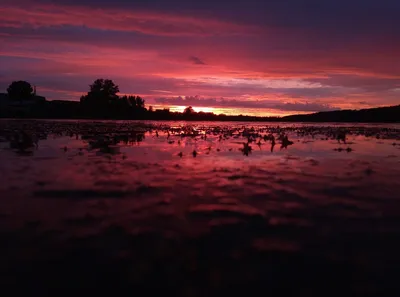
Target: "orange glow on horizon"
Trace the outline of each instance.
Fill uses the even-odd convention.
[[[196,112],[204,112],[208,113],[209,112],[213,113],[217,115],[221,114],[230,115],[242,115],[251,116],[274,117],[281,117],[289,115],[311,113],[309,112],[291,112],[275,110],[265,109],[260,109],[244,108],[240,109],[238,108],[218,107],[210,107],[192,106]],[[175,105],[168,106],[166,105],[160,105],[154,104],[156,105],[151,105],[154,110],[161,109],[168,109],[172,112],[183,112],[187,106]]]

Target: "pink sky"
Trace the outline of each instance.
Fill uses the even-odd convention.
[[[331,15],[338,6],[323,6],[307,10],[282,8],[277,4],[266,4],[256,0],[249,0],[245,6],[234,5],[229,11],[210,1],[205,1],[202,7],[184,4],[176,0],[170,2],[178,8],[173,9],[156,0],[129,5],[120,1],[83,1],[72,4],[51,4],[46,1],[7,1],[0,5],[0,65],[0,87],[4,91],[13,80],[26,80],[37,86],[38,92],[51,100],[76,100],[88,90],[88,86],[95,78],[111,78],[120,86],[121,93],[140,95],[146,99],[147,106],[168,106],[177,111],[190,104],[199,110],[233,114],[281,115],[347,108],[364,108],[400,104],[400,40],[393,11],[400,7],[389,0],[386,6],[373,1],[368,1],[369,9],[376,8],[375,17],[358,10],[348,17],[347,11],[337,10],[342,15]],[[356,25],[351,25],[352,17]],[[335,1],[340,6],[342,1]]]

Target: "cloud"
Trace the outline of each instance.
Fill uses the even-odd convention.
[[[341,74],[351,73],[400,77],[400,64],[392,62],[400,58],[400,32],[396,35],[395,25],[391,30],[386,27],[378,32],[370,30],[360,34],[350,34],[352,28],[342,28],[338,24],[336,33],[321,32],[318,24],[309,24],[304,27],[288,27],[271,24],[256,24],[241,23],[237,20],[214,18],[197,13],[185,14],[155,11],[123,10],[118,6],[112,9],[118,12],[116,17],[111,13],[104,17],[105,11],[98,9],[91,10],[84,6],[54,6],[58,9],[66,9],[67,15],[58,15],[57,10],[53,11],[48,4],[45,10],[51,17],[28,16],[23,17],[5,7],[3,15],[17,23],[11,27],[0,21],[0,39],[8,41],[19,40],[27,46],[26,40],[35,40],[36,46],[53,41],[106,47],[115,49],[122,48],[135,51],[139,48],[179,59],[189,51],[193,57],[199,57],[209,65],[239,71],[252,71],[271,76],[311,76],[334,73]],[[20,14],[33,13],[25,8]],[[80,16],[81,10],[92,17]],[[35,27],[35,21],[42,25]],[[382,24],[375,24],[378,28]]]
[[[275,100],[258,100],[254,101],[240,100],[227,100],[223,98],[204,98],[197,96],[190,96],[182,97],[180,96],[175,98],[171,97],[155,98],[155,103],[163,105],[172,105],[200,107],[218,107],[241,108],[264,109],[271,109],[285,111],[299,111],[306,112],[327,111],[338,110],[341,109],[327,104],[304,102],[283,102]]]
[[[206,0],[198,1],[176,0],[138,0],[134,1],[118,0],[57,0],[58,6],[83,6],[90,7],[93,11],[97,8],[110,7],[126,11],[160,11],[170,13],[176,13],[184,15],[195,15],[201,17],[205,16],[231,22],[276,28],[297,28],[301,30],[308,29],[323,31],[330,34],[339,34],[346,35],[374,31],[383,34],[399,32],[400,28],[398,14],[400,3],[396,0],[350,0],[306,0],[302,1],[294,0],[277,1],[261,0],[237,0],[229,3],[229,10],[225,1]],[[15,5],[16,2],[26,4],[45,6],[55,2],[54,0],[3,0],[1,3]]]
[[[134,1],[116,0],[3,0],[0,5],[0,65],[0,88],[15,79],[26,79],[48,91],[50,99],[65,98],[76,100],[74,92],[86,90],[88,84],[98,77],[110,77],[116,81],[124,92],[144,95],[149,102],[162,94],[175,99],[182,94],[203,94],[200,104],[223,105],[244,108],[287,110],[329,110],[336,107],[351,108],[398,103],[400,74],[400,53],[400,19],[398,15],[400,2],[396,0],[334,0],[276,1],[254,0],[242,0],[231,2],[227,10],[225,2],[210,0],[197,1],[177,0],[138,0]]]
[[[382,77],[359,75],[329,75],[324,78],[311,78],[306,80],[315,83],[319,83],[325,86],[338,87],[358,88],[369,92],[386,91],[400,87],[400,82],[399,78]]]
[[[199,65],[206,65],[206,63],[205,63],[200,59],[198,57],[192,56],[188,58],[190,59],[189,60],[194,64]]]
[[[4,27],[17,28],[29,26],[35,29],[45,27],[72,25],[104,30],[108,30],[134,32],[138,32],[146,34],[166,36],[188,36],[192,35],[201,36],[225,34],[230,34],[234,35],[250,33],[256,29],[256,27],[235,24],[210,18],[201,18],[192,16],[152,11],[122,10],[115,7],[104,9],[100,7],[94,8],[82,5],[77,6],[55,5],[47,4],[34,6],[29,9],[12,5],[4,6],[0,6],[0,14],[2,17],[0,20],[0,26]]]

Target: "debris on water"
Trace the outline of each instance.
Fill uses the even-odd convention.
[[[244,155],[248,156],[250,152],[251,154],[252,150],[252,147],[248,144],[250,143],[243,143],[243,148],[240,148],[241,152],[242,150],[243,155]]]
[[[291,141],[289,140],[287,135],[285,135],[282,139],[281,149],[283,148],[288,149],[286,148],[290,145],[293,145],[293,141]]]
[[[275,139],[274,137],[271,142],[271,152],[273,152],[274,148],[275,144],[276,146]]]
[[[342,131],[338,131],[336,138],[338,142],[339,144],[341,140],[342,141],[344,142],[342,143],[346,143],[346,131],[340,130]]]

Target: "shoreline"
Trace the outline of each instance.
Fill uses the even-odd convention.
[[[30,118],[20,117],[16,118],[4,117],[0,117],[0,121],[12,120],[19,121],[17,120],[36,121],[100,121],[108,121],[112,122],[116,121],[143,121],[166,122],[241,122],[264,123],[284,123],[307,124],[329,123],[332,124],[378,124],[400,124],[400,120],[398,121],[332,121],[327,120],[325,121],[309,121],[281,120],[256,120],[242,119],[244,120],[236,119],[228,119],[224,120],[218,119],[213,120],[211,119],[121,119],[99,118]]]

